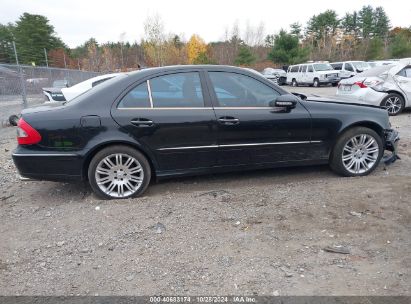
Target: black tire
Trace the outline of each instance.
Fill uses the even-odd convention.
[[[9,121],[10,125],[15,126],[17,126],[19,118],[17,115],[12,115],[9,117]]]
[[[403,97],[399,94],[395,93],[389,93],[383,100],[380,105],[382,107],[386,108],[390,116],[395,116],[401,113],[403,110],[405,106],[405,102]],[[393,104],[397,104],[394,107]]]
[[[333,88],[334,87],[337,87],[338,85],[338,83],[332,83]]]
[[[378,165],[382,157],[384,152],[382,139],[374,130],[364,127],[355,127],[348,130],[341,135],[338,139],[331,153],[329,162],[331,169],[339,175],[352,177],[355,176],[364,176],[370,174]],[[379,150],[374,164],[365,172],[354,173],[348,170],[345,166],[343,162],[343,152],[345,145],[355,136],[359,136],[363,134],[370,136],[374,138]]]
[[[298,85],[297,81],[295,80],[297,79],[292,79],[292,85],[293,87],[297,87]]]
[[[88,177],[89,183],[94,193],[99,197],[103,199],[121,199],[133,197],[136,197],[144,193],[148,186],[150,182],[151,178],[151,168],[149,163],[145,156],[141,153],[135,149],[128,146],[118,145],[114,145],[103,149],[96,154],[92,159],[89,165],[88,172]],[[100,162],[107,157],[114,154],[122,154],[128,156],[130,156],[136,160],[137,160],[141,167],[143,172],[143,179],[137,190],[129,195],[119,196],[115,196],[106,194],[99,186],[96,179],[96,170]]]
[[[314,78],[313,82],[313,86],[315,87],[319,87],[320,85],[319,79],[318,78]]]

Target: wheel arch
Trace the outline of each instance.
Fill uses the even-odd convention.
[[[391,94],[397,94],[401,96],[402,97],[405,104],[405,106],[407,106],[406,103],[407,101],[405,95],[401,92],[396,90],[392,90],[392,89],[387,91],[384,93]],[[386,97],[386,96],[382,99],[384,100]],[[380,105],[381,105],[383,101],[381,101]]]
[[[150,166],[151,174],[152,178],[156,179],[156,168],[157,168],[155,160],[151,156],[150,158],[150,153],[140,146],[138,144],[126,141],[120,140],[116,141],[103,142],[96,146],[87,153],[84,160],[82,170],[82,175],[83,179],[88,180],[88,174],[87,174],[90,163],[92,159],[97,153],[106,148],[111,146],[120,145],[127,146],[132,148],[138,151],[143,154],[146,158]]]
[[[329,153],[329,158],[330,160],[332,156],[334,151],[335,146],[338,140],[343,134],[352,129],[356,127],[365,127],[370,129],[374,131],[380,136],[381,136],[382,141],[384,142],[384,128],[379,124],[375,122],[371,121],[357,121],[347,125],[340,129],[331,146]]]

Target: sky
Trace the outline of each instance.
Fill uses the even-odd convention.
[[[359,10],[363,5],[382,6],[391,20],[392,26],[411,26],[411,1],[407,0],[339,0],[335,1],[323,0],[280,0],[204,0],[200,1],[178,0],[147,0],[143,1],[135,0],[95,1],[84,0],[0,0],[0,24],[15,22],[23,12],[45,15],[54,27],[57,34],[69,47],[73,48],[82,44],[91,37],[96,38],[99,43],[122,40],[131,42],[140,41],[144,36],[144,22],[148,16],[159,15],[164,24],[166,32],[178,34],[187,40],[193,34],[198,34],[207,42],[223,39],[225,30],[237,22],[242,31],[248,22],[251,26],[257,26],[262,22],[265,27],[265,34],[273,34],[295,22],[299,22],[304,25],[312,15],[320,13],[328,9],[333,9],[342,17],[345,13]]]

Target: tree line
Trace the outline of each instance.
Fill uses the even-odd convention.
[[[124,71],[144,67],[180,64],[222,64],[248,66],[260,70],[269,66],[273,67],[303,62],[307,60],[327,60],[331,61],[348,60],[370,60],[411,57],[411,28],[392,27],[389,18],[382,7],[363,6],[360,10],[348,13],[341,17],[333,10],[327,10],[317,15],[312,16],[304,26],[297,22],[291,24],[288,30],[282,29],[276,34],[265,35],[265,25],[261,23],[255,26],[248,23],[241,32],[238,22],[226,29],[219,41],[207,43],[198,35],[192,35],[187,41],[183,36],[166,32],[165,25],[159,15],[149,16],[144,23],[144,37],[132,43],[123,41],[125,33],[120,34],[119,41],[99,44],[96,39],[91,38],[77,48],[70,48],[58,37],[48,19],[44,16],[25,13],[14,23],[0,24],[0,63],[16,63],[12,43],[15,42],[20,63],[42,66],[46,64],[45,51],[50,66],[105,72],[116,71]]]

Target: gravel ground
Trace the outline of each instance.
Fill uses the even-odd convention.
[[[239,294],[260,295],[411,295],[411,114],[407,112],[391,119],[393,126],[399,130],[402,138],[399,150],[402,159],[385,169],[382,164],[371,176],[360,178],[340,178],[325,166],[257,171],[175,179],[153,184],[143,197],[137,199],[101,201],[94,196],[87,185],[20,181],[10,156],[15,146],[15,128],[0,129],[0,222],[0,295],[150,295],[154,294],[205,295]],[[336,88],[297,88],[295,91],[331,96]],[[348,250],[349,254],[334,253],[323,250],[328,246]]]

